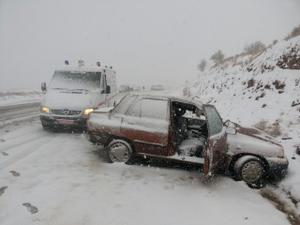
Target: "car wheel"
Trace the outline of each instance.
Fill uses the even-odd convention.
[[[123,140],[119,139],[115,139],[108,144],[107,149],[107,154],[109,162],[114,163],[114,162],[129,163],[131,159],[132,155],[132,149],[131,145],[127,142]]]
[[[257,187],[259,188],[260,187],[262,183],[262,179],[265,172],[264,166],[261,160],[258,158],[254,156],[243,156],[237,160],[234,166],[234,169],[235,175],[237,179],[245,181],[249,186]]]

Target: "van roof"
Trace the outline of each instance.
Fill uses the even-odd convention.
[[[100,67],[92,66],[64,66],[60,68],[58,68],[54,71],[64,71],[81,72],[100,72],[109,71],[116,72],[113,69]]]

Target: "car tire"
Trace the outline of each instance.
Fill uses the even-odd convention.
[[[234,174],[236,179],[239,180],[243,180],[249,186],[253,188],[259,188],[263,186],[263,182],[262,180],[265,173],[265,169],[263,163],[259,158],[254,156],[248,155],[249,156],[244,156],[240,158],[235,162],[234,167]]]
[[[106,148],[107,156],[109,162],[112,163],[116,162],[129,164],[131,161],[133,151],[131,145],[127,142],[124,140],[118,139],[114,139],[108,144]]]

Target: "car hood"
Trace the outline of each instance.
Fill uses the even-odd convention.
[[[228,148],[229,153],[233,154],[246,153],[254,154],[259,155],[266,157],[276,157],[284,155],[283,148],[279,142],[272,137],[260,130],[253,128],[243,127],[237,124],[236,128],[237,134],[228,134],[227,138]]]
[[[98,92],[94,91],[76,90],[52,90],[54,89],[47,91],[46,95],[42,101],[42,105],[45,106],[49,107],[51,109],[63,109],[82,110],[86,108],[92,108],[96,107],[99,102],[99,96],[101,96]]]
[[[237,127],[237,133],[244,134],[242,135],[247,135],[251,137],[256,138],[263,141],[269,142],[275,145],[281,146],[279,142],[274,138],[266,133],[258,129],[250,127],[243,127],[239,125]]]

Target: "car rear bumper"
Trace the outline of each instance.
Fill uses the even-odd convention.
[[[282,158],[277,158],[278,157],[274,158],[266,158],[267,161],[269,166],[269,175],[272,175],[278,177],[284,177],[287,173],[289,163],[287,158],[286,157]]]
[[[88,119],[80,116],[72,117],[66,117],[51,115],[47,115],[41,114],[40,116],[41,124],[42,122],[43,126],[52,127],[75,127],[86,128],[87,120]]]

